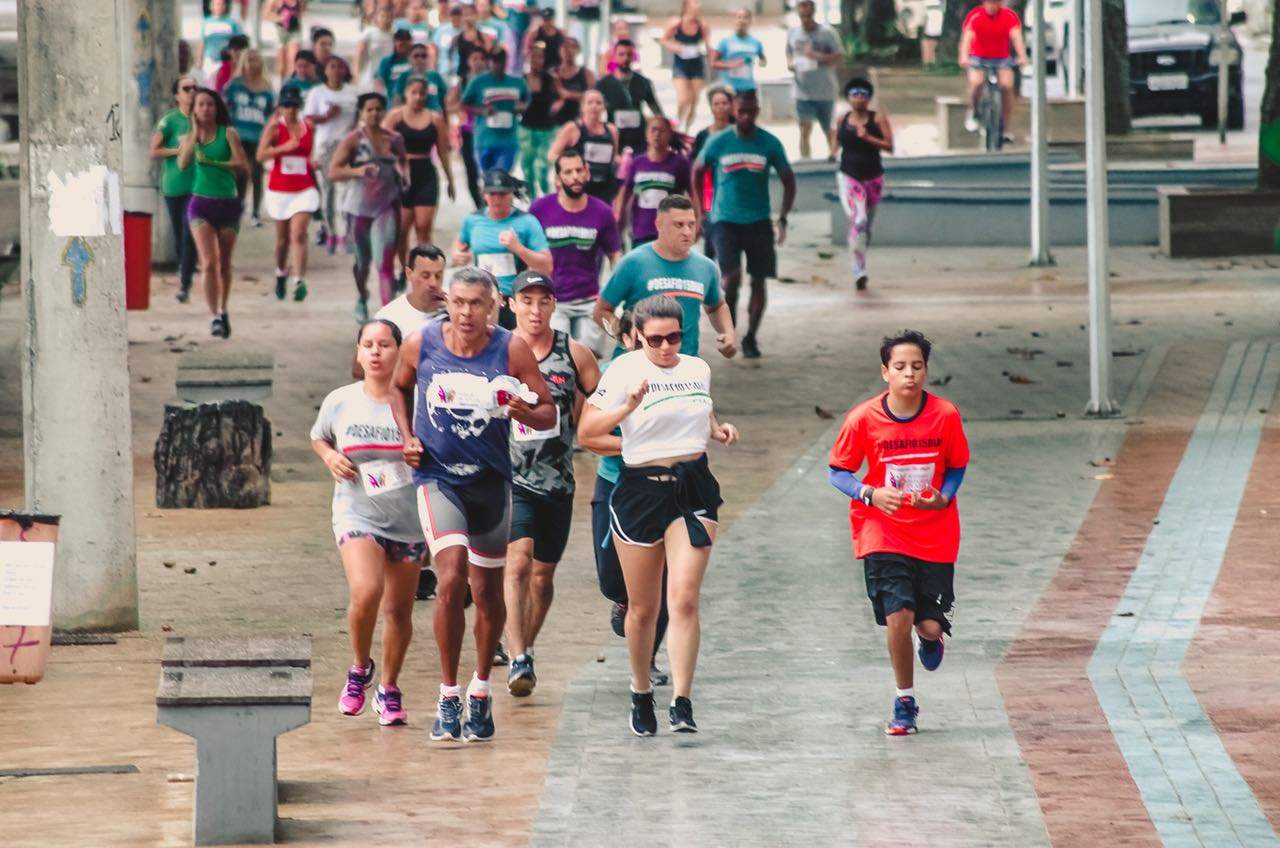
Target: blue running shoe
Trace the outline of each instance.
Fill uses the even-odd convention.
[[[693,717],[692,705],[690,699],[682,696],[677,696],[669,708],[670,727],[673,732],[690,733],[697,733],[698,729]]]
[[[468,716],[463,728],[463,738],[464,742],[487,741],[493,738],[495,730],[492,714],[491,698],[472,695],[468,697]]]
[[[462,736],[462,723],[461,719],[462,709],[461,698],[457,696],[447,697],[441,696],[438,703],[437,716],[430,734],[431,741],[459,741]]]
[[[645,693],[632,693],[631,698],[632,706],[630,720],[630,728],[635,735],[643,737],[656,735],[657,725],[654,702],[654,693],[652,691]]]
[[[921,638],[913,629],[913,638],[916,643],[918,657],[923,668],[928,671],[934,671],[939,667],[943,659],[944,651],[943,639],[932,640]]]
[[[526,654],[512,659],[508,676],[508,689],[511,695],[518,697],[526,697],[532,694],[537,682],[534,666],[533,657]]]
[[[905,696],[896,699],[894,706],[894,718],[886,725],[885,734],[891,736],[900,736],[911,735],[917,733],[916,719],[919,709],[914,698],[909,696]]]

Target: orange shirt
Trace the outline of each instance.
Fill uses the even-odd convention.
[[[946,399],[924,392],[921,410],[910,419],[897,419],[888,411],[888,390],[859,404],[848,413],[828,459],[830,467],[857,473],[865,461],[868,469],[861,482],[876,487],[888,486],[915,494],[930,486],[940,490],[946,470],[968,466],[969,450],[958,409]],[[955,563],[960,539],[960,522],[955,501],[943,510],[923,510],[905,505],[891,516],[854,498],[849,509],[856,558],[879,552],[901,554],[934,563]]]

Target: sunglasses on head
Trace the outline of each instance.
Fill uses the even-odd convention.
[[[664,335],[644,335],[643,337],[647,345],[652,348],[657,348],[664,342],[673,346],[679,345],[683,340],[683,331],[675,331]]]
[[[865,98],[870,97],[870,91],[864,88],[854,88],[849,90],[848,96],[861,97]]]

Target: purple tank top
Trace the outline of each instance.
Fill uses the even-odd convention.
[[[499,386],[493,383],[495,378],[509,376],[508,356],[511,333],[495,326],[488,344],[479,354],[469,358],[456,356],[447,349],[443,337],[444,320],[437,319],[424,326],[417,375],[417,409],[413,430],[425,447],[422,464],[414,473],[415,482],[421,484],[433,479],[458,484],[496,476],[509,481],[511,477],[509,438],[510,420],[495,415],[494,392]]]

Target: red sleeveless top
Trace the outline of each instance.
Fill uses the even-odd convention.
[[[298,147],[288,153],[276,157],[268,179],[267,188],[273,191],[291,193],[300,192],[317,187],[312,171],[311,162],[314,134],[311,125],[305,120],[301,123],[304,129]],[[282,120],[277,122],[276,146],[287,143],[291,137],[286,123]]]

